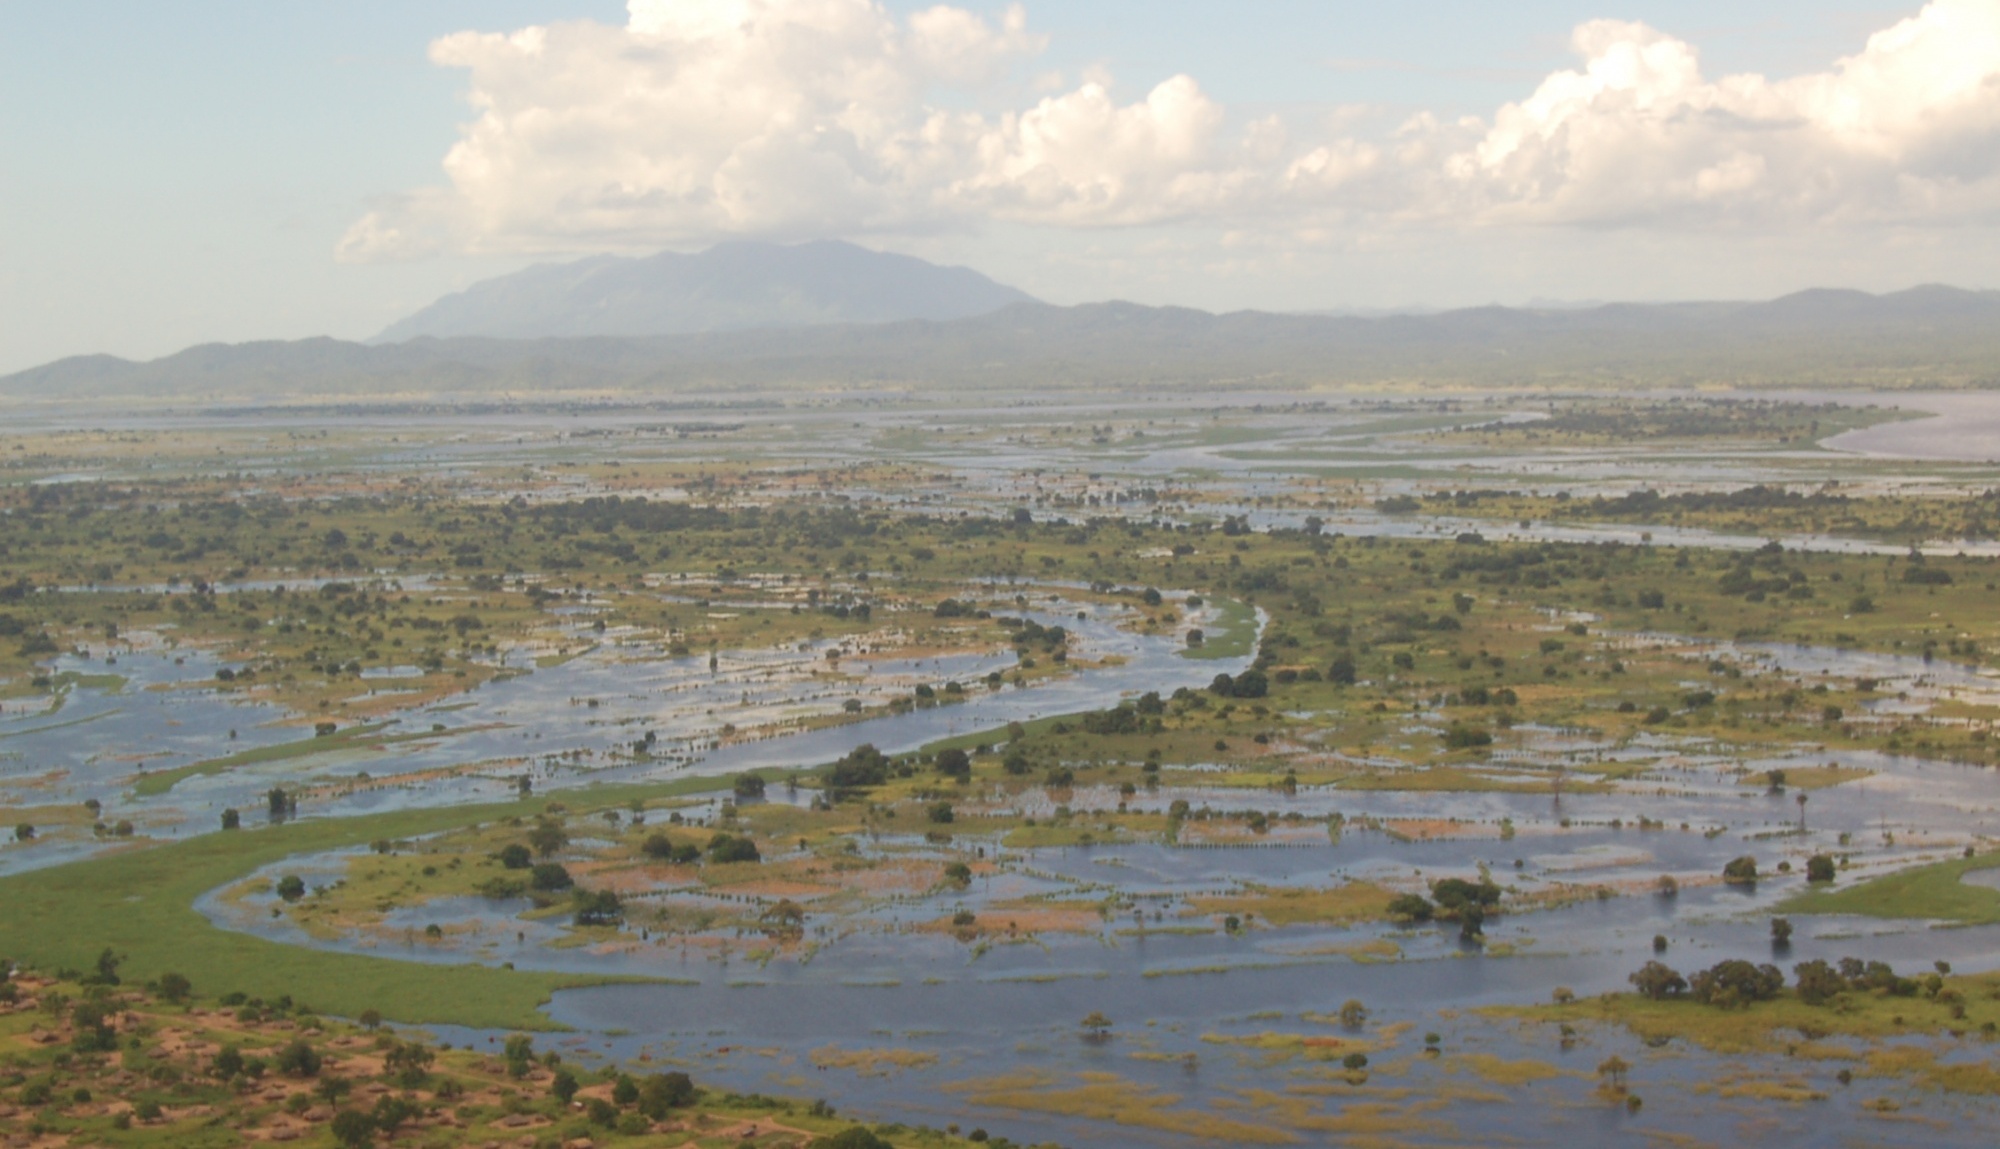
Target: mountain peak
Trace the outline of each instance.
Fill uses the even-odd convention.
[[[445,297],[383,331],[373,343],[402,342],[427,335],[442,338],[476,336],[518,339],[597,336],[644,337],[755,329],[879,323],[913,319],[952,320],[985,314],[1032,297],[967,268],[938,266],[913,257],[874,251],[841,240],[782,245],[752,241],[729,241],[695,254],[665,252],[645,257],[596,256],[562,264],[539,264]]]

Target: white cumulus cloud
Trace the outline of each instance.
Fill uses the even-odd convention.
[[[1695,45],[1642,24],[1600,19],[1574,30],[1579,66],[1554,73],[1488,117],[1446,122],[1424,114],[1377,138],[1353,130],[1354,116],[1325,115],[1317,132],[1269,118],[1245,123],[1184,74],[1159,82],[1141,99],[1120,102],[1104,76],[1050,91],[1048,73],[1026,74],[1046,44],[1017,5],[995,20],[943,4],[900,20],[875,0],[629,0],[626,25],[568,22],[503,34],[460,32],[431,45],[436,64],[466,71],[474,116],[443,162],[448,184],[390,198],[349,228],[337,255],[359,261],[472,251],[521,252],[687,245],[733,236],[782,238],[925,233],[997,221],[1060,228],[1101,228],[1186,222],[1282,235],[1359,222],[1377,227],[1945,225],[2000,217],[2000,0],[1934,0],[1822,71],[1797,77],[1707,76]]]

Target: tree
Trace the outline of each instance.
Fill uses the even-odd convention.
[[[1698,1001],[1724,1009],[1745,1007],[1754,1002],[1769,1000],[1777,995],[1784,985],[1783,973],[1773,965],[1757,965],[1738,959],[1727,959],[1708,969],[1695,974],[1689,979],[1690,993]]]
[[[17,842],[30,842],[36,837],[36,828],[30,823],[18,823],[14,830],[14,837]]]
[[[165,1001],[178,1004],[188,997],[192,989],[189,979],[179,973],[170,971],[161,975],[157,983],[158,994]]]
[[[1614,1090],[1623,1092],[1630,1065],[1614,1054],[1597,1067],[1598,1076],[1605,1078],[1607,1084]]]
[[[623,921],[622,903],[617,893],[611,890],[586,891],[578,889],[573,896],[575,905],[574,924],[581,927],[614,926]]]
[[[403,1088],[414,1089],[421,1087],[428,1077],[429,1069],[435,1059],[435,1052],[421,1042],[400,1042],[389,1048],[384,1057],[385,1073]]]
[[[1774,946],[1781,947],[1789,945],[1793,929],[1792,925],[1786,917],[1775,917],[1771,920],[1770,927],[1771,940]]]
[[[574,884],[573,879],[565,867],[559,863],[543,862],[534,864],[531,871],[530,884],[536,891],[553,892],[571,888]]]
[[[1687,982],[1678,972],[1658,961],[1648,961],[1640,970],[1632,974],[1628,979],[1641,995],[1652,1000],[1659,1001],[1678,996],[1687,990]]]
[[[512,1034],[503,1043],[503,1056],[508,1064],[510,1075],[517,1077],[526,1076],[534,1057],[533,1039],[523,1034]]]
[[[362,1149],[372,1143],[376,1124],[368,1115],[357,1110],[342,1110],[333,1117],[330,1129],[337,1142],[348,1149]]]
[[[1357,682],[1357,668],[1354,659],[1347,655],[1340,655],[1333,660],[1326,676],[1327,681],[1337,685],[1350,686]]]
[[[1369,1016],[1369,1012],[1363,1003],[1356,999],[1349,999],[1340,1006],[1339,1017],[1343,1026],[1352,1029],[1359,1028],[1365,1024]]]
[[[572,1102],[579,1088],[579,1084],[573,1073],[566,1069],[558,1069],[554,1075],[550,1087],[550,1092],[562,1105],[567,1106]]]
[[[943,878],[945,882],[962,889],[969,886],[973,875],[969,865],[963,862],[952,862],[946,864],[943,870]]]
[[[1806,875],[1809,883],[1827,883],[1835,880],[1836,866],[1834,859],[1827,854],[1816,854],[1809,858],[1806,865]]]
[[[804,908],[790,899],[782,899],[761,914],[759,919],[764,922],[768,931],[781,936],[795,936],[801,934],[807,916]]]
[[[531,851],[527,846],[519,843],[511,843],[501,848],[496,856],[505,869],[513,870],[529,869],[533,864]]]
[[[926,814],[929,821],[935,824],[951,824],[955,818],[955,812],[953,806],[948,802],[938,802],[927,807]]]
[[[1428,922],[1434,915],[1436,907],[1429,900],[1418,894],[1404,894],[1392,899],[1386,910],[1392,918],[1413,922]]]
[[[895,1149],[892,1145],[863,1126],[856,1125],[830,1136],[816,1139],[810,1143],[809,1149]],[[1017,509],[1016,515],[1026,514],[1025,509]]]
[[[628,1075],[621,1074],[617,1079],[612,1092],[612,1101],[621,1106],[631,1106],[638,1100],[640,1095],[638,1083]]]
[[[828,783],[835,792],[867,788],[884,784],[888,778],[890,764],[888,758],[871,744],[862,744],[839,760],[829,769]]]
[[[1366,1054],[1359,1052],[1346,1054],[1342,1062],[1344,1068],[1350,1072],[1359,1072],[1366,1069],[1369,1060]]]
[[[1459,917],[1470,907],[1483,910],[1497,905],[1502,895],[1500,887],[1487,878],[1476,883],[1456,878],[1446,878],[1432,885],[1432,896],[1440,910],[1447,917]]]
[[[567,832],[560,822],[545,816],[538,820],[537,824],[529,834],[529,842],[537,855],[546,858],[559,853],[568,845]]]
[[[726,834],[717,834],[711,840],[709,847],[710,861],[723,864],[761,862],[761,856],[754,842],[747,836],[742,837]]]
[[[1848,989],[1848,982],[1824,960],[1815,960],[1797,964],[1794,968],[1796,980],[1796,991],[1800,1000],[1809,1005],[1820,1005]]]
[[[1484,729],[1459,722],[1453,722],[1448,726],[1444,740],[1447,748],[1452,750],[1475,749],[1491,746],[1493,740],[1492,735]]]
[[[221,818],[221,828],[225,831],[232,831],[240,829],[241,821],[240,812],[234,808],[227,808],[222,811]]]
[[[733,783],[733,791],[736,798],[742,800],[763,798],[766,792],[766,782],[760,775],[751,772],[736,776]]]
[[[371,1032],[379,1029],[383,1021],[381,1013],[373,1008],[362,1011],[357,1020],[362,1027]]]
[[[302,878],[295,874],[282,876],[276,887],[276,893],[287,902],[296,902],[303,898],[306,892],[306,888]]]
[[[210,1070],[213,1075],[222,1080],[226,1081],[243,1072],[245,1061],[240,1051],[235,1046],[225,1046],[217,1054],[211,1063]]]
[[[689,1076],[681,1071],[649,1075],[639,1086],[638,1107],[641,1113],[654,1120],[663,1120],[670,1110],[687,1106],[695,1100],[696,1092]]]
[[[304,1078],[316,1076],[320,1071],[323,1061],[321,1055],[304,1039],[295,1039],[279,1051],[274,1060],[278,1070],[290,1076]]]
[[[1106,1040],[1113,1025],[1113,1021],[1100,1011],[1092,1011],[1080,1023],[1086,1034],[1087,1039],[1097,1041]]]
[[[1754,885],[1758,879],[1757,863],[1753,856],[1741,856],[1724,865],[1723,875],[1724,881],[1731,884]]]
[[[383,1132],[392,1135],[398,1127],[420,1115],[420,1110],[415,1104],[399,1096],[390,1095],[379,1097],[370,1115],[372,1123]]]
[[[971,762],[970,757],[965,750],[955,747],[939,751],[935,760],[936,770],[941,774],[961,781],[969,778],[971,773]]]
[[[110,948],[105,948],[100,953],[95,962],[94,974],[85,980],[89,984],[108,986],[114,986],[122,984],[118,971],[124,959]]]

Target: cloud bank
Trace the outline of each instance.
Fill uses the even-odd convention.
[[[1316,133],[1278,118],[1244,119],[1212,99],[1190,75],[1174,75],[1128,103],[1094,80],[1038,98],[1019,97],[1021,76],[1047,44],[1016,5],[995,21],[945,5],[899,20],[873,0],[630,0],[624,27],[584,21],[444,37],[430,47],[434,63],[467,71],[475,117],[443,161],[448,186],[417,189],[379,205],[347,230],[336,256],[352,263],[470,252],[522,253],[696,245],[730,237],[785,238],[931,235],[1003,223],[1059,229],[1103,229],[1190,222],[1274,238],[1349,229],[1945,227],[2000,218],[2000,0],[1934,0],[1822,72],[1787,78],[1704,75],[1696,46],[1643,24],[1594,20],[1573,31],[1578,64],[1486,116],[1445,122],[1423,114],[1380,134]]]

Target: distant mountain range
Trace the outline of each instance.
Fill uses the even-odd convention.
[[[1489,307],[1425,314],[1368,317],[1206,312],[1115,303],[1065,307],[1018,301],[972,316],[652,336],[547,338],[421,337],[397,343],[361,344],[329,339],[203,346],[143,364],[102,356],[71,358],[0,379],[0,394],[24,398],[139,396],[180,400],[287,402],[401,397],[534,399],[609,394],[632,398],[770,390],[879,388],[992,396],[1049,389],[1284,389],[1385,384],[1478,387],[1638,388],[1706,385],[1882,389],[2000,385],[2000,293],[1929,286],[1883,295],[1815,289],[1763,303],[1619,304],[1563,310]]]
[[[746,242],[726,243],[695,255],[664,253],[641,259],[602,256],[565,264],[539,265],[485,282],[444,298],[384,330],[371,343],[402,342],[416,337],[483,337],[517,339],[666,336],[721,331],[967,318],[1033,299],[967,268],[937,266],[916,258],[872,251],[844,242],[823,241],[791,246]]]

